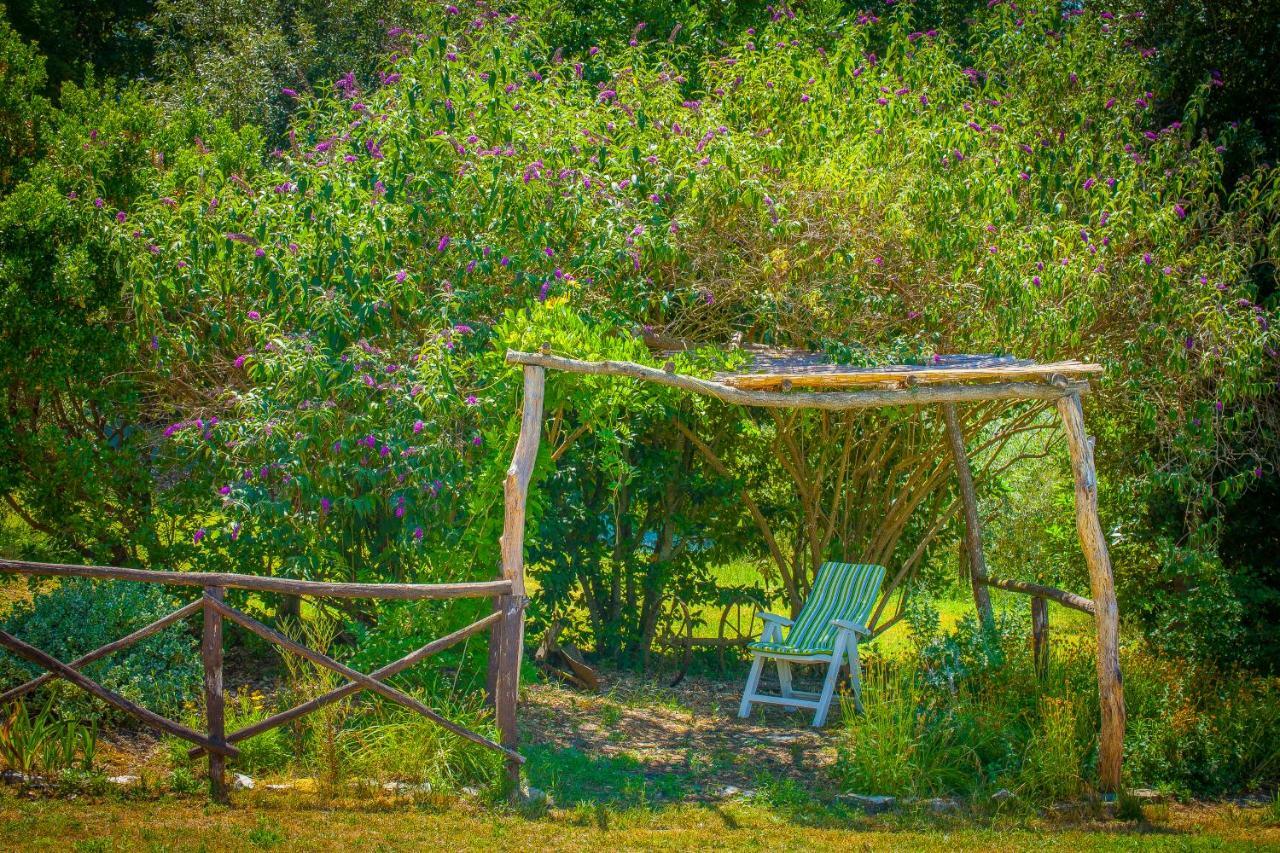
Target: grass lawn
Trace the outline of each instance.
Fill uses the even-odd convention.
[[[1263,808],[1238,808],[1230,805],[1165,808],[1152,819],[1135,822],[1102,821],[1085,816],[1054,820],[1031,816],[994,817],[978,821],[907,814],[885,817],[742,802],[650,808],[583,807],[526,813],[484,803],[442,799],[396,800],[374,797],[323,798],[319,795],[253,791],[237,792],[231,809],[209,806],[201,798],[24,800],[7,791],[0,794],[0,845],[7,849],[49,849],[83,851],[241,850],[246,849],[309,850],[526,849],[560,850],[691,849],[960,849],[1013,850],[1150,849],[1161,850],[1260,849],[1280,847],[1280,831]]]

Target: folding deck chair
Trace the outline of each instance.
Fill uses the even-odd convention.
[[[748,717],[753,703],[777,704],[792,709],[799,707],[816,709],[812,726],[820,727],[825,724],[841,665],[847,660],[856,709],[862,711],[858,637],[870,635],[866,626],[886,571],[879,565],[826,562],[819,569],[809,597],[794,620],[769,613],[757,614],[765,623],[760,641],[747,645],[754,656],[739,710],[739,717]],[[827,664],[827,670],[821,694],[795,690],[791,686],[791,663],[806,664]],[[765,658],[774,660],[778,668],[781,695],[757,693]],[[783,627],[790,629],[783,638]]]

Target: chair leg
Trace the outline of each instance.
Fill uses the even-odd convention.
[[[843,636],[837,636],[830,662],[829,662],[822,692],[820,696],[812,725],[816,728],[820,728],[825,724],[833,697],[838,676],[845,653]]]
[[[791,665],[789,661],[778,659],[776,661],[781,692],[782,697],[791,697],[793,694]],[[791,705],[783,706],[784,710],[793,711],[797,710],[797,706]]]
[[[860,661],[857,641],[855,637],[847,645],[847,651],[851,688],[855,709],[859,714],[863,713],[863,707],[861,693]]]
[[[738,717],[743,718],[749,717],[751,710],[752,700],[756,692],[762,671],[764,659],[761,654],[755,653],[740,705]]]

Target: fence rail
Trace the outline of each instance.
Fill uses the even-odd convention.
[[[422,702],[385,683],[388,678],[484,630],[493,630],[491,645],[520,631],[523,605],[510,580],[443,584],[371,584],[315,582],[224,573],[175,572],[113,567],[52,564],[0,559],[0,573],[155,583],[203,588],[202,597],[119,639],[66,663],[0,629],[0,647],[48,671],[0,694],[0,704],[15,700],[56,678],[62,678],[148,726],[192,743],[191,757],[208,754],[211,798],[226,802],[225,762],[240,752],[234,744],[291,721],[365,689],[412,710],[461,737],[503,755],[509,782],[516,782],[523,757],[518,753],[515,727],[518,672],[502,672],[503,667],[519,667],[518,655],[490,655],[489,683],[499,685],[490,694],[502,740],[501,744],[445,718]],[[416,600],[470,598],[495,598],[494,612],[366,675],[283,635],[224,602],[226,588],[318,597]],[[200,612],[203,617],[201,655],[204,678],[206,733],[202,733],[148,710],[99,684],[79,671],[90,664]],[[233,622],[273,644],[347,678],[347,684],[239,730],[225,732],[223,676],[223,620]]]

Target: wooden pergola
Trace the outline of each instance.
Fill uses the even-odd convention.
[[[661,369],[625,361],[587,361],[554,355],[545,343],[538,353],[507,351],[506,362],[523,366],[524,388],[521,428],[505,483],[505,517],[501,546],[503,579],[510,581],[512,593],[497,603],[512,616],[496,627],[489,671],[517,681],[523,640],[525,510],[528,489],[541,438],[546,370],[638,380],[698,393],[732,404],[755,407],[839,411],[897,406],[939,405],[943,416],[965,519],[965,545],[979,614],[990,618],[989,585],[1032,596],[1032,627],[1039,649],[1047,626],[1046,598],[1094,615],[1097,635],[1096,664],[1100,702],[1099,778],[1104,791],[1119,790],[1126,718],[1118,649],[1119,622],[1112,568],[1097,508],[1097,486],[1092,441],[1086,432],[1080,396],[1089,391],[1089,378],[1103,373],[1099,365],[1072,361],[1044,364],[1003,356],[952,355],[935,357],[929,365],[861,367],[830,364],[821,354],[745,346],[752,363],[747,370],[706,379],[677,373],[671,360]],[[1074,478],[1076,524],[1090,578],[1091,598],[1043,585],[987,576],[973,478],[955,404],[992,401],[1050,401],[1056,404],[1068,444]],[[515,701],[498,702],[503,747],[516,748]],[[492,684],[491,695],[514,697],[519,684]]]

